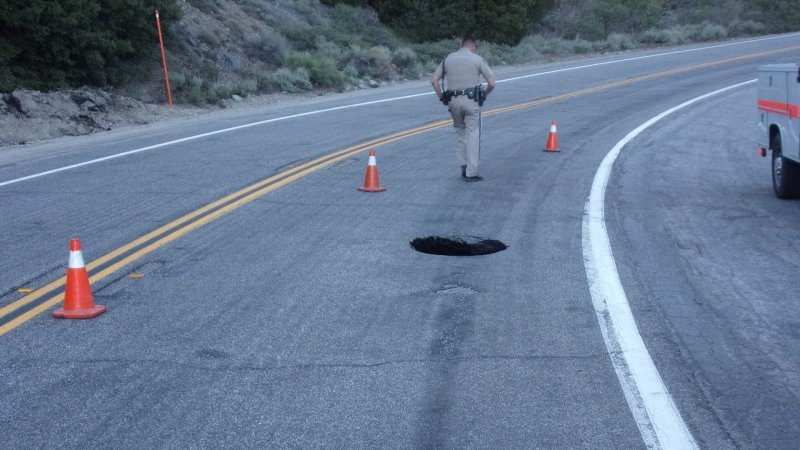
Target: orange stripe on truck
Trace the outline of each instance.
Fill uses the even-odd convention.
[[[788,116],[792,118],[796,118],[800,117],[800,105],[758,99],[758,108],[761,110],[778,114]]]

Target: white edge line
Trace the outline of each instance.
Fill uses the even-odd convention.
[[[6,181],[0,183],[1,187],[40,177],[138,153],[233,131],[296,118],[353,108],[430,95],[434,92],[423,93],[397,97],[330,108],[291,115],[246,124],[182,138],[129,151],[87,161]],[[699,51],[729,46],[742,45],[755,42],[799,36],[800,32],[782,35],[703,47],[622,59],[560,69],[501,80],[496,83],[500,83],[541,76],[568,71],[590,68],[599,66],[682,53]]]
[[[286,116],[250,123],[214,131],[169,141],[116,154],[50,170],[11,180],[0,182],[0,187],[64,171],[138,153],[172,145],[238,130],[291,119],[334,111],[410,98],[429,94],[424,93],[360,103],[318,110]]]
[[[642,56],[619,59],[580,66],[571,67],[544,72],[505,79],[497,82],[499,83],[540,76],[556,73],[588,68],[624,62],[639,60],[672,55],[713,49],[731,46],[735,46],[747,44],[755,42],[792,37],[800,35],[800,33],[794,33],[777,36],[774,36],[749,40],[696,48],[680,50],[675,51]]]
[[[582,243],[584,263],[593,304],[609,354],[633,416],[636,421],[643,439],[648,448],[680,449],[694,449],[698,447],[656,368],[639,332],[618,273],[612,252],[604,217],[605,192],[612,171],[612,167],[622,148],[643,131],[665,117],[681,109],[715,95],[755,82],[755,79],[720,89],[692,99],[665,111],[644,123],[629,133],[607,153],[596,173],[585,209],[582,230]]]

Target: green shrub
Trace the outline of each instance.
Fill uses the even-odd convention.
[[[193,6],[202,11],[213,15],[221,13],[219,6],[215,0],[192,0]]]
[[[563,39],[559,38],[553,38],[545,41],[543,47],[541,48],[541,52],[543,55],[554,56],[562,56],[570,54],[572,50],[572,47],[569,42]]]
[[[391,58],[391,62],[399,68],[404,68],[412,65],[418,62],[418,58],[416,53],[413,49],[406,47],[402,47],[392,52]]]
[[[271,29],[264,29],[257,33],[249,35],[245,38],[244,44],[248,56],[264,62],[270,65],[277,66],[281,65],[284,61],[287,55],[289,46],[287,39],[279,33]]]
[[[258,92],[258,82],[256,78],[244,78],[235,83],[234,92],[235,93],[243,97],[246,97],[250,95]]]
[[[590,53],[592,50],[592,43],[588,41],[581,39],[577,38],[572,41],[572,51],[573,53],[581,55]]]
[[[423,67],[416,53],[413,49],[406,47],[402,47],[392,52],[391,61],[402,75],[408,78],[413,79],[419,78],[423,73]]]
[[[202,88],[205,83],[203,79],[204,78],[202,78],[198,76],[192,76],[187,86],[191,89],[198,89]]]
[[[313,85],[326,88],[335,87],[340,87],[344,80],[343,74],[338,70],[334,61],[330,58],[321,54],[304,52],[302,53],[291,53],[286,60],[286,65],[291,68],[304,68],[308,73],[310,80]]]
[[[268,82],[278,90],[284,92],[293,93],[310,90],[312,86],[307,70],[304,68],[297,68],[293,70],[286,68],[279,68],[267,77]]]
[[[188,77],[178,72],[170,73],[170,82],[173,96],[176,102],[183,103],[183,102],[197,105],[206,103],[208,97],[206,84],[202,78],[196,75]]]
[[[358,70],[353,63],[349,63],[341,70],[348,83],[353,84],[357,84],[360,77]]]
[[[223,99],[230,98],[235,92],[235,85],[228,81],[217,81],[210,85],[207,92],[207,102],[212,103],[217,103]]]
[[[728,31],[730,35],[737,36],[745,36],[761,34],[765,31],[765,27],[762,23],[751,20],[741,20],[737,19],[732,21],[728,24]]]
[[[188,80],[186,76],[183,73],[174,71],[169,73],[169,78],[170,86],[173,91],[179,91],[185,88]]]
[[[317,36],[323,35],[316,32],[311,28],[307,27],[295,26],[293,27],[289,26],[282,29],[282,33],[289,42],[291,47],[298,51],[312,51],[316,49]]]
[[[705,23],[702,27],[699,37],[700,41],[709,41],[722,40],[727,38],[727,30],[720,25]]]
[[[239,53],[228,52],[223,49],[221,49],[213,53],[215,53],[214,59],[217,66],[225,71],[236,71],[241,70],[245,63],[244,58]]]
[[[190,85],[190,90],[201,90],[202,92],[206,92],[212,84],[220,79],[220,73],[218,68],[214,64],[208,63],[202,66],[197,74],[192,77]]]
[[[487,62],[490,66],[503,65],[508,63],[513,57],[513,50],[510,46],[502,44],[495,44],[488,42],[480,41],[477,45],[477,51]]]
[[[442,61],[428,60],[422,63],[423,74],[427,74],[432,75],[438,66]]]
[[[324,35],[317,35],[315,43],[315,47],[318,52],[336,61],[344,61],[348,59],[347,50],[335,42],[329,41]]]
[[[215,34],[207,30],[204,30],[199,33],[198,37],[200,41],[206,44],[211,47],[216,47],[220,44],[219,40]]]
[[[206,96],[201,89],[197,88],[193,88],[187,92],[184,96],[178,98],[185,102],[196,105],[200,105],[206,102]]]
[[[349,50],[347,64],[355,68],[359,75],[359,77],[372,77],[373,75],[371,68],[369,50],[356,45],[352,45]]]
[[[676,27],[668,29],[650,29],[644,32],[639,39],[641,43],[652,45],[677,45],[687,42],[687,32],[686,28]]]
[[[373,46],[367,52],[371,74],[375,77],[381,79],[390,79],[395,72],[391,60],[391,52],[388,48],[381,46]]]
[[[431,61],[435,61],[437,66],[443,59],[446,55],[458,49],[460,45],[460,40],[454,39],[445,39],[436,41],[411,45],[412,47],[420,57],[420,59],[426,63],[426,65]]]
[[[295,13],[291,15],[296,16],[298,12],[301,19],[307,23],[314,25],[322,24],[325,20],[325,17],[318,1],[312,0],[295,0],[288,2]],[[271,2],[262,2],[263,3],[273,3]],[[275,3],[277,6],[277,1]]]
[[[226,19],[223,23],[226,28],[235,36],[241,39],[245,39],[245,33],[240,24],[236,21],[232,19]]]
[[[397,47],[397,40],[391,31],[382,25],[376,18],[372,21],[367,14],[367,10],[339,3],[330,12],[330,29],[348,35],[347,41],[339,43],[346,45],[354,36],[359,42],[355,42],[364,46],[386,46],[392,48]]]
[[[361,8],[358,8],[340,3],[335,5],[331,11],[329,16],[335,27],[353,33],[357,33],[370,25],[366,22],[366,18]]]
[[[609,37],[603,40],[595,41],[591,42],[591,51],[599,53],[610,52],[616,52],[633,49],[637,47],[637,45],[631,37],[625,34],[612,33]]]
[[[215,82],[208,87],[205,97],[205,101],[209,103],[218,103],[225,99],[229,99],[234,95],[245,97],[258,91],[258,86],[257,80],[250,78],[238,80],[219,81]]]
[[[0,78],[12,78],[11,84],[38,89],[85,84],[97,86],[105,86],[127,80],[138,72],[129,70],[131,61],[140,62],[157,54],[152,45],[142,43],[152,43],[154,38],[154,8],[159,8],[162,26],[169,41],[170,24],[180,18],[180,9],[174,0],[117,0],[113,1],[87,0],[76,2],[56,2],[44,0],[3,0],[0,7],[0,66],[6,67]]]
[[[515,44],[522,38],[527,27],[538,13],[544,2],[537,0],[521,0],[494,2],[480,1],[458,2],[446,2],[442,1],[428,2],[412,0],[392,1],[378,0],[370,3],[378,12],[383,21],[402,35],[417,42],[429,41],[462,35],[466,30],[471,30],[478,39],[510,45]]]
[[[537,43],[543,38],[537,35],[528,35],[521,40],[519,44],[514,47],[510,58],[510,63],[517,63],[521,64],[530,63],[538,59],[541,55],[539,49],[542,46]]]
[[[632,49],[636,47],[634,40],[629,36],[625,34],[613,33],[606,38],[607,43],[609,51],[619,51]]]
[[[5,41],[0,36],[0,93],[8,93],[14,90],[16,83],[15,77],[10,67],[11,62],[18,53],[18,50]]]

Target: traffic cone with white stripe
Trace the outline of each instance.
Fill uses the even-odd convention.
[[[549,134],[546,145],[543,151],[552,152],[559,152],[558,144],[557,133],[556,121],[552,121]]]
[[[106,311],[106,307],[101,305],[95,305],[92,294],[87,271],[83,260],[80,241],[76,238],[72,238],[70,244],[69,267],[68,267],[64,301],[63,307],[53,312],[52,317],[70,319],[86,319],[93,318],[98,316]]]
[[[365,177],[364,186],[358,188],[359,191],[366,192],[381,192],[387,190],[380,186],[375,154],[374,148],[370,150],[368,164]]]

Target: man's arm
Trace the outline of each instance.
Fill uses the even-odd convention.
[[[481,61],[480,72],[481,74],[487,82],[487,87],[484,93],[487,95],[494,89],[495,85],[495,78],[493,73],[486,62],[481,57]]]
[[[441,98],[442,94],[441,86],[440,81],[441,83],[441,75],[437,72],[431,77],[431,82],[433,89],[437,96],[437,98]]]
[[[438,99],[442,98],[442,94],[441,82],[444,76],[445,71],[444,66],[444,59],[437,67],[432,76],[431,81],[432,86],[436,94]]]
[[[487,79],[487,87],[485,91],[486,95],[487,95],[492,92],[495,86],[495,79],[493,75],[490,75]]]

